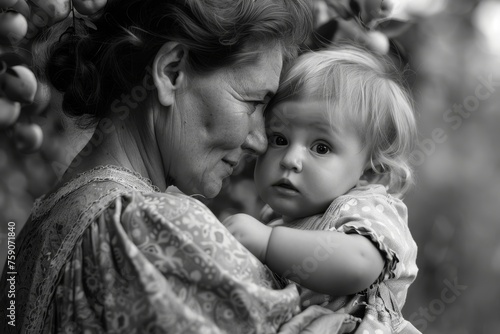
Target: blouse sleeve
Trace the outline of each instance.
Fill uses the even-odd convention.
[[[399,262],[407,257],[407,254],[414,251],[415,244],[409,232],[407,224],[407,209],[403,202],[389,195],[375,194],[368,194],[370,195],[352,197],[346,196],[342,202],[336,209],[334,214],[327,215],[327,219],[331,220],[331,229],[348,234],[356,233],[369,238],[385,258],[385,264],[384,269],[377,282],[396,277],[397,273],[402,270],[396,271]]]
[[[222,333],[243,331],[249,328],[257,332],[276,331],[280,325],[298,311],[298,295],[296,289],[291,285],[281,290],[275,288],[270,273],[230,234],[210,211],[200,202],[185,195],[153,193],[149,194],[133,193],[118,198],[95,220],[85,232],[63,272],[50,313],[57,319],[51,322],[65,328],[78,328],[82,333],[86,330],[101,330],[113,332]]]

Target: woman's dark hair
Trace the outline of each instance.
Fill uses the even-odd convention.
[[[190,69],[199,73],[207,72],[256,57],[255,45],[280,44],[286,61],[296,55],[300,44],[304,42],[312,28],[312,15],[308,0],[109,0],[107,5],[89,21],[69,17],[66,21],[52,28],[50,34],[59,31],[58,38],[47,51],[45,75],[55,88],[64,93],[63,109],[67,115],[74,117],[86,116],[87,123],[80,123],[81,128],[94,125],[108,114],[113,101],[142,82],[146,74],[146,70],[163,44],[169,41],[176,41],[186,46],[189,51],[187,61]],[[71,30],[66,33],[60,31],[69,25]],[[255,47],[250,53],[249,47]]]

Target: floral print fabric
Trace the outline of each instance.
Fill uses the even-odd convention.
[[[293,284],[279,290],[269,271],[239,243],[232,236],[206,207],[197,200],[181,194],[155,192],[151,186],[137,175],[117,167],[103,167],[89,172],[66,185],[55,195],[37,202],[32,215],[18,238],[18,327],[29,333],[272,333],[298,312],[299,296]],[[5,307],[6,299],[2,295],[1,307]],[[4,328],[3,333],[14,328]]]

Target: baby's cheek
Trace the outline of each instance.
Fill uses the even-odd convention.
[[[268,178],[269,178],[269,170],[266,170],[266,166],[265,161],[261,158],[259,157],[256,163],[254,174],[254,181],[259,195],[262,196],[262,191]]]

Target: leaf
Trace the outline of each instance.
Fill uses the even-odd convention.
[[[6,63],[4,62],[6,61],[1,60],[0,63],[0,74],[6,73],[5,72],[7,69],[8,68]]]
[[[86,21],[84,18],[85,25],[89,28],[95,30],[97,30],[97,28],[95,24],[89,20],[87,19]]]
[[[5,73],[7,73],[17,78],[20,78],[19,74],[14,70],[10,67],[8,67],[5,71]]]
[[[333,40],[338,29],[338,22],[336,19],[332,19],[319,27],[313,32],[312,39],[308,46],[312,50],[317,50],[321,49],[330,44]]]
[[[23,59],[23,57],[18,54],[14,52],[6,52],[8,53],[1,54],[0,57],[0,61],[4,62],[7,66],[25,65],[29,63]]]
[[[407,30],[413,25],[413,21],[406,21],[391,19],[380,22],[375,28],[375,29],[380,31],[390,38],[393,38],[402,34]]]

